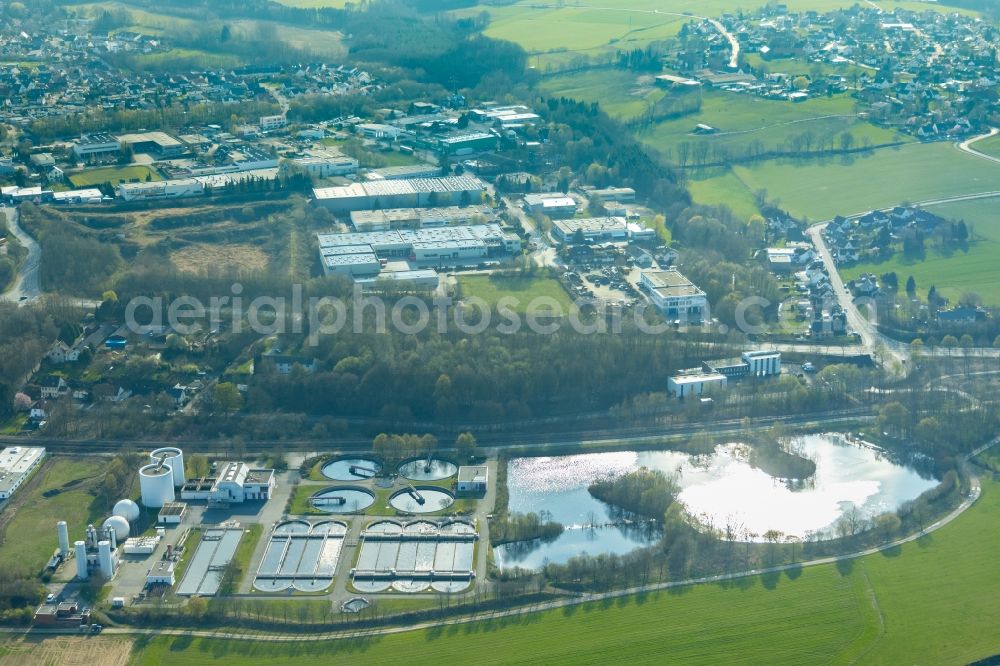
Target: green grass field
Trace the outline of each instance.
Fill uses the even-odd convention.
[[[677,146],[683,143],[690,145],[725,146],[738,158],[747,146],[754,145],[766,150],[793,150],[790,140],[792,136],[810,133],[814,138],[812,149],[818,148],[820,139],[829,138],[835,147],[840,147],[840,136],[847,131],[853,136],[853,145],[860,147],[868,140],[870,146],[909,140],[892,131],[877,127],[857,118],[854,100],[845,95],[813,98],[801,103],[767,99],[755,96],[708,89],[702,92],[702,106],[699,112],[660,122],[637,133],[639,139],[666,154],[670,161],[678,161]],[[698,123],[710,125],[718,130],[717,134],[701,135],[692,134]]]
[[[146,665],[212,664],[236,660],[248,665],[290,661],[302,666],[325,663],[338,658],[372,663],[399,663],[404,654],[407,663],[435,663],[472,644],[494,663],[596,664],[601,663],[744,663],[799,664],[809,663],[916,664],[965,663],[1000,652],[995,630],[1000,618],[1000,576],[996,575],[995,552],[1000,546],[1000,485],[986,481],[981,501],[955,522],[913,544],[853,561],[719,585],[704,585],[474,624],[385,636],[371,636],[332,642],[276,644],[177,637],[157,637],[137,649],[135,663]]]
[[[928,210],[948,219],[963,220],[971,227],[975,239],[966,251],[959,250],[946,254],[929,248],[924,259],[920,261],[908,261],[899,252],[886,262],[853,266],[841,272],[849,280],[864,272],[882,273],[895,271],[903,283],[910,274],[916,279],[919,293],[923,294],[932,284],[954,303],[965,293],[977,293],[986,305],[1000,306],[1000,220],[998,199],[984,199],[929,207]]]
[[[612,68],[604,68],[566,74],[553,75],[543,79],[539,87],[542,93],[550,97],[565,97],[588,102],[599,102],[603,110],[613,117],[626,120],[640,116],[653,104],[665,95],[665,90],[653,86],[653,77],[649,75],[639,76],[625,70]]]
[[[278,0],[279,3],[287,6],[302,8],[342,8],[346,5],[351,4],[351,0]]]
[[[174,48],[164,52],[135,55],[135,62],[141,67],[150,67],[154,68],[167,63],[178,69],[185,67],[193,69],[203,69],[237,67],[246,62],[241,58],[235,55],[214,53],[196,49]]]
[[[94,478],[101,474],[105,461],[93,458],[56,458],[48,462],[32,479],[39,481],[29,495],[21,499],[14,497],[19,506],[4,533],[4,539],[0,549],[0,562],[16,562],[40,572],[56,548],[55,524],[62,519],[68,522],[71,541],[80,536],[87,524],[97,521],[102,514],[89,491]]]
[[[804,216],[813,221],[829,219],[838,214],[848,215],[864,212],[876,208],[972,193],[1000,190],[1000,165],[958,152],[951,143],[912,144],[879,150],[873,154],[831,158],[820,161],[774,161],[752,166],[735,166],[733,172],[751,192],[766,188],[770,198],[779,198],[781,206],[796,216]]]
[[[268,21],[237,20],[227,23],[235,31],[245,31],[251,35],[261,24],[273,27],[280,41],[297,48],[308,48],[314,54],[332,58],[340,58],[347,54],[342,41],[342,36],[339,32],[326,30],[304,28]],[[194,20],[137,8],[117,2],[96,2],[74,5],[80,12],[94,17],[104,10],[127,11],[133,21],[132,25],[122,28],[122,30],[130,30],[155,35],[168,35],[190,29],[199,23]],[[232,54],[212,53],[211,56],[222,58],[232,58]]]
[[[684,17],[653,13],[651,9],[643,11],[566,6],[561,8],[520,3],[504,7],[480,6],[456,12],[462,15],[474,15],[486,10],[492,19],[484,33],[489,36],[519,43],[531,56],[529,63],[542,71],[554,66],[565,66],[574,58],[581,56],[599,58],[611,56],[615,51],[644,47],[651,42],[675,36],[683,24]],[[608,7],[615,7],[616,3],[610,3]]]
[[[116,185],[121,181],[130,182],[136,180],[144,182],[149,175],[153,181],[163,180],[156,170],[144,165],[129,165],[131,166],[90,169],[69,175],[69,179],[74,186],[83,187],[101,184],[107,182]]]
[[[738,218],[745,220],[759,212],[753,193],[740,179],[730,172],[726,171],[720,175],[703,179],[694,178],[688,181],[687,185],[693,200],[697,203],[708,205],[727,205]]]
[[[1000,135],[997,135],[978,141],[972,144],[971,148],[988,155],[995,157],[1000,158]]]
[[[549,278],[513,277],[479,275],[462,275],[457,278],[464,298],[479,297],[494,306],[502,297],[511,297],[517,299],[517,305],[507,306],[515,312],[525,313],[529,304],[535,299],[544,297],[553,299],[560,305],[563,314],[567,314],[573,305],[572,299],[557,280]]]

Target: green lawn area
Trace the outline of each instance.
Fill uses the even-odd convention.
[[[293,7],[304,8],[342,8],[352,0],[277,0],[279,4]]]
[[[178,70],[185,68],[198,69],[196,68],[206,69],[236,67],[244,64],[244,60],[238,56],[230,54],[223,54],[194,49],[178,48],[173,48],[168,51],[148,54],[138,54],[135,58],[136,63],[141,67],[145,66],[156,67],[164,63],[170,64],[173,69]]]
[[[634,72],[613,68],[604,68],[566,74],[548,76],[541,81],[540,90],[549,97],[565,97],[588,102],[599,102],[603,110],[614,117],[626,120],[640,116],[653,104],[664,96],[665,91],[654,86],[652,75],[638,76]]]
[[[75,187],[83,187],[101,184],[107,182],[116,185],[123,180],[127,182],[138,181],[145,181],[148,175],[154,181],[163,180],[156,170],[144,165],[132,165],[121,167],[110,167],[86,170],[78,173],[70,174],[69,179]]]
[[[702,105],[699,112],[660,122],[636,132],[639,139],[664,153],[671,162],[680,161],[677,149],[680,144],[687,144],[693,151],[700,145],[726,147],[734,157],[740,157],[750,145],[760,150],[802,150],[792,145],[791,137],[808,133],[813,137],[811,149],[816,151],[821,141],[839,148],[841,135],[847,131],[853,136],[853,146],[876,145],[911,140],[891,131],[877,127],[856,117],[855,101],[848,96],[817,97],[798,103],[710,89],[702,90]],[[717,134],[697,135],[692,133],[697,124],[706,124],[718,130]],[[714,156],[710,151],[706,157],[711,160]],[[699,93],[686,92],[681,94],[690,95]]]
[[[783,73],[791,76],[802,75],[810,76],[817,71],[823,76],[832,75],[838,75],[843,76],[850,80],[855,73],[859,76],[866,71],[872,71],[850,63],[835,64],[810,62],[804,58],[765,59],[758,53],[747,53],[744,60],[756,70],[772,73]]]
[[[976,142],[971,145],[971,148],[988,155],[995,157],[1000,158],[1000,134]]]
[[[89,492],[93,479],[101,474],[106,461],[96,458],[51,458],[41,470],[34,472],[39,483],[30,494],[20,499],[15,495],[17,507],[13,518],[6,528],[0,551],[0,562],[15,562],[41,571],[56,548],[55,524],[62,519],[68,523],[71,541],[81,537],[87,524],[95,522],[106,514],[95,504],[95,499]]]
[[[252,576],[250,569],[250,561],[256,546],[260,539],[263,532],[263,525],[256,523],[250,523],[245,526],[246,530],[239,544],[233,560],[239,572],[236,581],[234,581],[234,589],[238,589],[241,582],[248,576]]]
[[[564,65],[577,56],[601,57],[618,51],[644,47],[651,42],[675,36],[683,24],[683,17],[652,13],[651,8],[644,11],[620,11],[629,5],[618,0],[604,5],[600,8],[567,6],[562,8],[534,5],[525,2],[507,6],[479,6],[455,12],[466,17],[487,10],[492,20],[484,33],[489,36],[519,43],[531,56],[528,63],[543,71],[553,65]]]
[[[731,172],[727,171],[718,176],[700,179],[694,178],[687,183],[689,191],[694,201],[701,204],[710,205],[727,205],[738,218],[746,220],[759,211],[753,194],[742,181]]]
[[[965,293],[977,293],[987,305],[1000,306],[1000,219],[997,215],[1000,199],[984,199],[933,206],[929,210],[948,219],[963,220],[971,227],[975,239],[966,251],[958,250],[946,255],[930,247],[922,261],[907,261],[901,253],[896,253],[890,260],[881,263],[852,266],[842,272],[846,279],[851,279],[864,272],[882,273],[895,271],[903,283],[910,274],[916,280],[919,293],[924,294],[932,284],[954,303]]]
[[[985,481],[982,499],[960,519],[915,543],[853,561],[717,585],[705,585],[493,621],[385,636],[372,636],[333,642],[260,643],[180,637],[156,637],[136,651],[136,663],[143,665],[221,663],[236,660],[248,665],[290,661],[302,666],[329,663],[331,659],[363,660],[365,664],[398,663],[402,654],[408,663],[436,663],[473,642],[493,662],[563,664],[650,662],[808,664],[818,663],[911,664],[967,663],[997,653],[996,627],[1000,621],[1000,576],[996,575],[995,553],[1000,546],[1000,485]]]
[[[520,313],[526,312],[529,304],[535,299],[543,297],[553,299],[559,304],[563,314],[567,314],[573,305],[572,299],[559,282],[553,278],[515,277],[480,275],[459,275],[458,280],[463,298],[478,297],[492,305],[496,305],[501,297],[512,297],[518,301],[515,305],[507,305],[512,311]]]
[[[805,161],[780,160],[755,165],[733,167],[733,172],[752,192],[766,188],[770,198],[779,198],[781,206],[794,215],[816,221],[829,219],[838,214],[849,215],[908,202],[918,202],[940,197],[1000,190],[1000,165],[958,152],[951,143],[912,143],[900,147],[877,150],[874,154]]]

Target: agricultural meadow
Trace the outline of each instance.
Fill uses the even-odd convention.
[[[881,149],[870,154],[826,158],[821,160],[782,160],[765,162],[752,167],[736,166],[731,170],[751,193],[765,188],[771,198],[779,200],[782,207],[794,215],[814,221],[826,220],[838,215],[849,215],[907,202],[913,203],[968,194],[1000,190],[1000,165],[959,152],[951,143],[913,143],[897,147]]]

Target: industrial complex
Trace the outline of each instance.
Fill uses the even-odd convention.
[[[324,233],[318,235],[319,251],[324,271],[327,275],[340,274],[355,278],[372,278],[380,275],[390,260],[400,260],[408,262],[403,270],[416,270],[429,267],[445,267],[476,264],[482,261],[510,256],[520,251],[521,241],[517,236],[504,230],[496,223],[475,225],[437,226],[427,228],[347,233]]]
[[[680,399],[711,394],[727,387],[729,381],[745,378],[761,378],[781,375],[781,353],[773,350],[744,351],[739,358],[705,361],[702,366],[681,371],[668,379],[668,393]]]
[[[191,475],[181,448],[165,447],[151,451],[138,469],[139,502],[126,498],[117,502],[108,518],[94,524],[72,525],[60,520],[55,526],[55,550],[48,569],[53,578],[69,585],[110,585],[108,596],[119,608],[153,600],[224,595],[301,593],[330,596],[338,606],[363,594],[461,593],[470,589],[483,574],[476,562],[482,523],[492,510],[495,461],[465,466],[432,456],[407,459],[392,467],[369,457],[334,457],[316,465],[314,474],[329,481],[317,481],[304,471],[277,471],[234,460],[214,460],[209,476]],[[89,609],[79,605],[62,607],[72,599],[50,600],[35,613],[38,625],[63,626],[89,623]],[[308,498],[303,504],[294,502],[296,494]]]
[[[482,181],[472,176],[454,176],[439,178],[422,178],[391,180],[377,180],[343,186],[314,188],[313,193],[316,203],[334,212],[347,213],[351,211],[385,208],[424,207],[479,204],[486,189]]]

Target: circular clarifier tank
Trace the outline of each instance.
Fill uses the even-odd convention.
[[[371,492],[365,489],[349,487],[334,487],[325,489],[313,495],[310,499],[310,503],[314,508],[327,513],[342,514],[359,512],[372,505],[376,496]]]
[[[405,488],[391,496],[390,505],[399,511],[416,514],[436,512],[445,509],[454,503],[454,497],[451,493],[440,488],[432,487]]]
[[[434,481],[446,479],[456,474],[458,469],[457,465],[447,460],[436,458],[421,458],[407,461],[401,464],[398,469],[399,474],[410,480],[421,481]]]
[[[382,468],[382,464],[373,458],[351,457],[353,458],[338,458],[332,459],[323,465],[320,472],[327,478],[340,481],[356,481],[369,479],[378,475]]]

